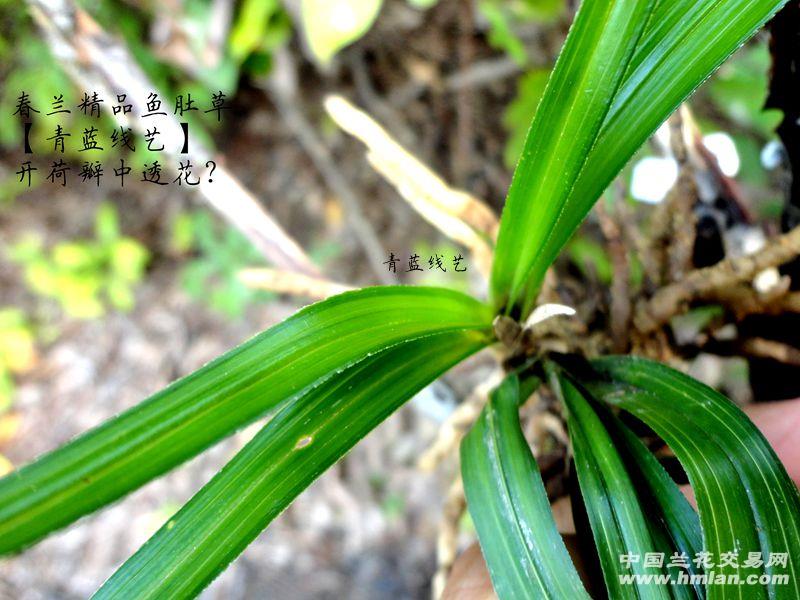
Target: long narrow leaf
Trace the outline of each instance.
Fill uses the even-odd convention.
[[[583,0],[528,133],[522,155],[516,169],[502,216],[492,277],[492,293],[495,306],[511,313],[515,300],[522,295],[522,287],[538,254],[544,246],[559,218],[572,185],[582,168],[598,134],[653,7],[652,0]]]
[[[720,447],[697,437],[697,430],[689,437],[673,420],[673,415],[666,413],[659,416],[650,417],[646,422],[668,441],[686,470],[695,492],[703,528],[704,539],[703,550],[708,552],[716,574],[721,575],[726,582],[728,577],[744,579],[750,573],[761,575],[763,568],[748,572],[736,564],[718,565],[722,553],[731,552],[742,553],[746,556],[761,549],[756,531],[756,522],[751,511],[746,491],[742,487],[734,466]],[[735,585],[712,585],[708,590],[707,596],[711,599],[717,598],[738,597],[739,587]],[[754,588],[749,598],[766,598],[766,588]],[[647,394],[639,391],[640,397]]]
[[[746,585],[746,598],[766,597],[784,599],[800,597],[800,582],[796,579],[800,568],[800,500],[797,489],[766,440],[738,407],[714,390],[668,367],[643,359],[611,357],[593,362],[600,373],[617,383],[589,383],[591,387],[607,401],[621,407],[646,423],[668,443],[686,469],[697,500],[703,530],[705,550],[710,551],[718,563],[713,570],[719,575],[733,575],[744,581],[750,576],[762,574],[786,576],[786,582],[773,581],[766,585]],[[708,598],[740,597],[742,585],[709,585]],[[736,565],[722,565],[722,553],[736,553]],[[746,563],[751,556],[760,556],[767,564]],[[770,555],[779,558],[779,564],[770,564]],[[780,557],[786,558],[785,566],[780,563]]]
[[[628,66],[626,75],[605,118],[602,128],[578,177],[570,180],[571,188],[558,224],[552,228],[552,235],[535,258],[526,283],[527,294],[525,313],[532,307],[545,270],[553,261],[601,194],[637,150],[667,117],[732,53],[748,39],[785,4],[787,0],[659,0]]]
[[[622,564],[621,557],[625,555],[642,556],[657,549],[644,510],[625,466],[601,420],[583,394],[567,377],[555,372],[551,375],[551,382],[568,409],[568,427],[579,483],[597,548],[609,596],[615,599],[669,599],[671,595],[667,586],[650,583],[623,583],[622,577],[632,574],[643,578],[663,576],[662,568],[645,565],[644,561],[631,561],[630,571]]]
[[[461,293],[435,288],[385,287],[346,293],[307,308],[163,390],[141,404],[48,455],[0,480],[0,553],[16,550],[89,512],[116,499],[203,450],[211,444],[328,377],[373,353],[398,343],[449,330],[490,330],[491,314],[487,307]]]
[[[704,571],[691,561],[702,548],[702,528],[697,514],[673,480],[641,440],[625,425],[607,410],[603,421],[633,478],[651,525],[651,532],[656,538],[655,529],[661,529],[669,550],[666,554],[668,560],[673,551],[689,559],[685,562],[687,572],[691,575],[700,575]],[[693,597],[684,586],[674,586],[673,595]],[[699,597],[705,597],[704,587],[697,582],[694,587]],[[677,579],[681,567],[670,568],[671,575]]]
[[[478,420],[461,444],[461,466],[469,512],[472,517],[495,590],[500,598],[538,599],[589,598],[582,584],[555,524],[548,499],[537,464],[521,431],[518,412],[520,399],[518,378],[511,374],[493,394]]]
[[[449,368],[486,344],[486,336],[473,332],[453,332],[435,335],[398,345],[366,359],[310,391],[281,411],[201,490],[134,555],[114,575],[96,594],[96,598],[192,598],[220,572],[301,492],[326,469],[410,397]]]

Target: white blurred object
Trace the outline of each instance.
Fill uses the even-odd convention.
[[[452,413],[455,409],[457,404],[457,399],[454,392],[445,384],[441,381],[437,381],[424,388],[413,397],[411,401],[411,405],[422,414],[438,423],[444,422]]]
[[[741,161],[734,140],[727,133],[721,132],[714,132],[703,137],[703,144],[716,158],[722,172],[729,177],[735,177],[738,173],[741,166]]]
[[[766,244],[767,240],[764,231],[757,227],[747,224],[740,223],[727,228],[725,236],[725,249],[726,255],[734,258],[753,254],[762,249]]]
[[[776,140],[772,140],[765,145],[762,150],[760,155],[760,159],[763,167],[768,170],[773,170],[782,164],[784,155],[784,149],[782,144]]]
[[[536,325],[556,316],[573,316],[577,313],[573,308],[565,305],[553,303],[538,305],[525,322],[525,328],[530,328]]]
[[[753,286],[759,294],[766,295],[778,286],[781,282],[781,275],[777,268],[770,268],[759,273],[753,281]]]
[[[654,135],[656,142],[661,149],[663,153],[669,153],[671,146],[670,142],[671,136],[671,129],[669,121],[665,121],[658,129]]]
[[[669,191],[675,184],[678,178],[679,170],[677,161],[671,158],[646,157],[638,162],[634,167],[631,182],[631,193],[634,198],[640,201],[653,204],[661,202],[666,196]]]
[[[726,254],[731,257],[738,257],[755,254],[766,246],[767,239],[763,229],[750,225],[739,224],[727,230],[724,237],[726,248]],[[778,268],[769,268],[760,272],[753,280],[753,287],[759,294],[766,295],[781,284],[781,276]]]

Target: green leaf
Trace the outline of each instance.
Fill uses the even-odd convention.
[[[514,31],[512,24],[513,16],[509,10],[508,3],[495,0],[481,0],[477,7],[489,24],[488,42],[492,47],[502,50],[511,58],[520,65],[524,65],[527,61],[527,54],[524,44]]]
[[[682,553],[691,560],[702,548],[702,531],[697,514],[673,480],[641,440],[625,425],[606,409],[602,414],[604,423],[626,465],[636,487],[649,522],[654,541],[658,538],[663,540],[661,544],[668,560],[672,552]],[[672,588],[674,596],[692,598],[705,596],[703,587],[699,583],[695,586],[697,596],[691,594],[689,587],[676,585]],[[702,574],[701,570],[689,559],[687,571],[691,574]],[[678,577],[678,568],[669,569],[673,577]]]
[[[738,126],[749,129],[758,134],[764,139],[770,139],[774,134],[776,128],[782,120],[782,112],[775,109],[765,109],[764,105],[768,95],[771,64],[773,60],[767,43],[750,45],[741,49],[722,67],[708,85],[708,94],[717,109]]]
[[[301,20],[306,40],[312,53],[323,66],[328,66],[337,52],[346,46],[356,41],[366,34],[376,19],[382,5],[382,0],[301,0]]]
[[[555,524],[548,499],[537,464],[521,431],[518,410],[520,399],[519,379],[511,374],[492,395],[480,417],[461,444],[461,467],[469,511],[478,533],[479,540],[495,590],[501,599],[510,598],[590,598],[583,586]]]
[[[560,14],[564,12],[565,6],[564,0],[523,0],[522,7],[524,7],[523,14],[526,14],[530,20],[535,20],[541,22],[553,22]]]
[[[428,9],[434,6],[438,3],[438,0],[408,0],[408,3],[415,8],[422,10]]]
[[[643,556],[648,552],[654,552],[657,547],[651,535],[651,529],[638,495],[621,457],[600,418],[582,393],[567,377],[555,373],[551,374],[551,384],[568,409],[567,425],[580,487],[598,552],[609,596],[615,599],[671,598],[669,587],[663,585],[623,583],[620,576],[630,575],[659,577],[663,575],[662,568],[645,566],[643,561],[633,562],[628,570],[619,557],[628,554]]]
[[[346,293],[306,308],[160,392],[140,404],[63,447],[0,480],[0,552],[14,551],[112,501],[188,459],[230,433],[372,353],[400,343],[428,335],[463,330],[490,332],[492,315],[489,308],[464,294],[437,288],[381,287]]]
[[[613,266],[605,246],[586,235],[578,234],[571,241],[566,248],[565,252],[587,280],[598,280],[604,285],[611,285],[614,275]]]
[[[583,0],[531,126],[522,156],[517,166],[502,216],[492,277],[492,293],[495,306],[510,313],[518,299],[524,297],[524,286],[537,256],[545,245],[562,212],[572,184],[577,178],[598,135],[653,6],[649,0]]]
[[[229,41],[231,53],[236,60],[240,61],[260,46],[268,30],[270,19],[282,9],[279,0],[245,0],[241,3],[238,16],[231,30]]]
[[[205,486],[108,580],[96,594],[95,598],[189,598],[197,594],[239,554],[298,494],[369,432],[413,395],[449,368],[485,345],[485,336],[476,332],[457,331],[439,334],[400,344],[362,361],[310,391],[282,410]]]
[[[150,254],[146,247],[136,240],[132,238],[123,237],[115,241],[108,250],[109,254],[108,258],[109,262],[109,266],[113,276],[118,277],[128,282],[137,282],[141,279],[146,267]]]
[[[103,202],[98,208],[95,217],[95,235],[98,241],[104,244],[108,244],[119,238],[120,234],[119,229],[119,222],[117,210],[113,205],[107,202]]]
[[[543,195],[541,188],[518,192],[530,202],[543,204],[538,214],[548,213],[546,222],[532,212],[512,226],[524,233],[532,229],[547,228],[548,240],[543,246],[538,236],[532,252],[518,256],[531,264],[526,275],[525,313],[532,307],[544,273],[602,193],[637,150],[669,115],[728,57],[760,28],[787,0],[662,0],[657,3],[651,18],[630,61],[622,84],[577,177],[572,169],[564,173],[563,184],[570,188],[568,195]],[[556,223],[548,212],[556,211],[560,214]],[[504,287],[493,290],[500,299]],[[528,188],[538,184],[537,179],[531,179]]]
[[[94,269],[102,259],[99,254],[95,246],[89,243],[81,242],[60,242],[54,246],[52,253],[52,259],[55,266],[64,270],[76,271],[78,272],[83,269]]]
[[[691,560],[702,548],[702,532],[698,516],[678,487],[653,455],[631,430],[618,419],[609,409],[598,402],[583,389],[581,391],[597,413],[608,432],[626,468],[636,491],[654,544],[650,551],[664,555],[665,574],[672,577],[669,590],[674,598],[690,600],[705,597],[704,589],[699,581],[678,584],[679,578],[704,573]],[[670,565],[674,554],[682,555],[687,563],[686,571],[676,564]]]
[[[598,371],[615,383],[589,382],[589,386],[599,397],[631,413],[648,425],[668,443],[685,468],[696,496],[704,538],[704,548],[719,559],[720,553],[735,551],[740,558],[739,566],[713,567],[717,575],[738,575],[743,581],[749,574],[789,575],[786,585],[747,586],[747,598],[800,598],[800,583],[797,578],[800,567],[800,498],[796,487],[764,437],[740,409],[719,393],[687,376],[654,362],[636,358],[610,357],[592,362]],[[741,565],[750,552],[763,554],[765,560],[770,553],[787,554],[787,567],[748,568]],[[739,597],[742,585],[712,585],[707,588],[709,599]]]

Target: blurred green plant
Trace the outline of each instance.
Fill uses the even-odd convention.
[[[513,27],[510,11],[504,3],[493,0],[484,0],[478,3],[479,11],[487,21],[489,26],[488,41],[491,46],[506,53],[510,57],[520,64],[525,64],[529,58],[523,42],[515,32]]]
[[[247,70],[256,74],[262,74],[270,69],[272,52],[286,43],[291,37],[291,23],[279,0],[244,0],[239,9],[238,16],[232,27],[229,39],[229,48],[232,55],[237,61],[243,62]]]
[[[478,9],[489,25],[488,40],[491,46],[506,53],[510,57],[521,65],[525,65],[529,58],[524,43],[517,31],[519,23],[542,22],[550,22],[557,18],[564,10],[564,0],[480,0],[477,5]]]
[[[570,241],[565,250],[570,259],[588,280],[596,280],[605,285],[610,284],[613,276],[613,268],[607,252],[604,246],[588,236],[579,234]]]
[[[780,110],[764,110],[764,104],[767,96],[769,84],[768,76],[771,66],[771,60],[768,45],[764,43],[751,43],[739,50],[727,63],[722,66],[709,83],[707,93],[717,109],[734,124],[756,133],[764,140],[773,138],[775,129],[781,120]]]
[[[48,161],[63,160],[71,165],[73,179],[78,177],[77,166],[88,160],[81,141],[84,131],[93,127],[97,129],[97,139],[100,149],[92,151],[90,159],[107,165],[124,155],[128,166],[137,171],[159,155],[137,144],[137,152],[122,152],[122,146],[112,147],[111,134],[120,127],[106,111],[102,111],[99,119],[86,115],[76,108],[84,92],[91,94],[94,90],[78,90],[60,67],[36,29],[24,4],[9,0],[0,0],[0,80],[3,84],[0,88],[0,149],[22,152],[23,127],[16,113],[18,98],[23,92],[28,95],[32,106],[40,112],[34,114],[30,139],[32,150],[42,163],[39,167],[42,178],[47,177]],[[11,174],[0,181],[0,204],[12,203],[19,194],[32,189],[19,184],[16,176]],[[133,47],[134,53],[151,75],[160,65],[148,52],[142,42],[138,40],[139,49]],[[133,23],[130,9],[114,6],[113,18],[123,29]],[[53,140],[47,140],[54,135],[58,126],[68,135],[64,141],[63,152],[56,151]],[[64,107],[72,112],[48,115],[57,96],[63,96]],[[198,127],[192,131],[197,138],[207,142],[210,138]],[[47,183],[34,179],[32,187]]]
[[[73,85],[63,72],[57,68],[47,46],[30,30],[30,35],[24,44],[17,44],[9,48],[0,47],[0,63],[8,66],[4,76],[4,84],[0,90],[0,146],[22,150],[23,127],[15,114],[18,98],[22,92],[28,94],[33,107],[40,111],[35,116],[31,137],[31,145],[35,154],[47,155],[53,153],[53,142],[46,139],[53,136],[58,124],[71,136],[65,140],[63,156],[64,160],[86,158],[79,150],[82,131],[91,127],[97,128],[100,136],[106,139],[117,125],[104,113],[99,120],[86,116],[75,108],[80,100],[75,94]],[[47,115],[54,97],[63,93],[66,106],[73,111],[69,114]],[[109,143],[104,143],[101,150],[93,153],[92,160],[103,160],[118,154]],[[0,7],[0,19],[8,12]],[[30,28],[20,19],[23,30]]]
[[[761,153],[765,143],[776,138],[774,131],[781,119],[780,111],[763,109],[769,88],[768,74],[772,65],[768,45],[764,43],[750,43],[739,50],[711,79],[702,97],[713,107],[712,114],[700,117],[700,125],[704,132],[719,131],[721,119],[723,126],[734,142],[741,161],[741,168],[738,178],[744,183],[762,188],[769,184],[766,170],[761,162]],[[768,216],[771,207],[758,205],[757,209],[762,216]],[[778,201],[777,206],[780,212],[782,203]]]
[[[35,342],[35,335],[32,327],[22,310],[12,307],[2,307],[0,311],[0,415],[10,407],[14,390],[14,375],[28,371],[33,365],[36,359]]]
[[[414,7],[422,10],[430,8],[434,6],[438,3],[438,0],[408,0],[409,4]]]
[[[113,147],[109,137],[119,126],[107,110],[103,110],[99,119],[84,115],[77,107],[85,92],[91,94],[94,90],[78,90],[60,67],[34,25],[24,4],[9,0],[0,0],[0,79],[4,84],[0,89],[0,149],[21,149],[23,129],[15,113],[19,95],[23,92],[29,95],[32,106],[37,110],[31,135],[31,145],[35,154],[44,157],[62,158],[66,161],[85,160],[86,156],[81,151],[81,138],[85,129],[96,127],[101,150],[93,151],[91,159],[106,162],[122,157],[121,146]],[[136,60],[167,102],[179,94],[190,94],[197,100],[209,98],[212,91],[222,90],[229,94],[235,90],[239,75],[238,68],[231,58],[223,57],[221,64],[209,69],[200,68],[190,76],[157,56],[149,46],[147,33],[152,15],[123,3],[100,0],[78,0],[107,31],[122,36]],[[213,115],[199,111],[185,114],[194,138],[206,145],[212,144],[206,129],[218,123]],[[207,27],[207,2],[188,2],[183,6],[188,31],[199,31],[193,24],[202,23]],[[153,161],[158,155],[137,144],[135,152],[126,152],[126,160],[132,168],[142,168],[145,163]],[[53,141],[46,140],[53,135],[59,124],[69,136],[65,141],[63,154],[54,152]],[[54,97],[63,94],[64,106],[72,112],[49,115]],[[13,198],[16,194],[15,188],[5,186],[6,192],[1,199]],[[193,43],[198,52],[204,39],[194,39]],[[108,109],[111,99],[105,98],[104,108]]]
[[[70,83],[58,68],[36,69],[45,60],[53,61],[46,46],[34,33],[32,25],[26,11],[20,7],[20,3],[13,0],[0,0],[0,79],[4,83],[0,91],[0,146],[7,148],[18,145],[22,138],[22,130],[14,114],[19,90],[25,90],[34,97],[38,97],[50,99],[51,89],[62,89]],[[26,39],[26,44],[16,44],[21,39]],[[45,89],[45,96],[38,92]]]
[[[546,69],[535,69],[521,76],[518,81],[516,96],[504,111],[502,123],[508,135],[504,149],[504,162],[507,168],[513,169],[517,162],[523,150],[527,133],[530,126],[530,116],[534,114],[543,94],[551,72]]]
[[[90,319],[102,316],[108,307],[122,311],[130,311],[135,305],[134,288],[142,279],[149,257],[148,251],[138,240],[120,235],[117,211],[111,204],[104,203],[98,209],[95,219],[95,238],[90,240],[78,240],[59,242],[48,252],[40,238],[28,235],[10,247],[9,254],[11,260],[22,266],[26,283],[36,293],[56,301],[67,315],[74,318]]]
[[[696,116],[702,132],[706,134],[723,130],[734,142],[740,161],[740,168],[737,179],[742,183],[759,191],[752,195],[759,200],[752,207],[762,219],[778,219],[783,207],[783,201],[778,190],[769,190],[770,179],[760,157],[767,141],[777,139],[773,131],[782,118],[778,110],[765,110],[764,105],[768,92],[768,75],[771,63],[768,44],[751,42],[740,49],[711,79],[694,105],[697,109]],[[767,197],[760,197],[764,191]]]
[[[48,141],[59,124],[70,136],[64,145],[64,153],[57,155],[65,160],[82,158],[86,156],[79,152],[81,135],[85,128],[97,127],[99,139],[107,140],[117,125],[104,111],[99,120],[83,114],[77,107],[82,97],[52,55],[48,46],[37,32],[24,6],[9,0],[0,0],[0,79],[5,83],[0,90],[0,147],[21,149],[23,130],[15,113],[19,96],[23,92],[29,95],[32,106],[37,110],[31,135],[31,146],[36,155],[46,155],[53,154],[53,141]],[[120,153],[108,143],[103,143],[102,149],[93,153],[92,160],[103,160],[112,158]],[[72,112],[49,115],[54,97],[63,94],[64,106]],[[127,11],[120,10],[117,6],[117,13],[127,15]],[[123,16],[120,22],[124,23],[128,17]]]
[[[241,269],[263,262],[263,258],[253,246],[239,231],[215,221],[207,211],[179,214],[172,223],[171,242],[172,251],[182,254],[191,253],[195,255],[184,268],[181,276],[184,289],[193,299],[230,318],[241,317],[251,303],[270,299],[272,295],[266,292],[252,289],[241,282],[238,275]]]

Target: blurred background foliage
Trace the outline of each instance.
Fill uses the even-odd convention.
[[[13,374],[23,374],[33,366],[36,357],[35,344],[35,333],[23,310],[12,307],[2,307],[0,311],[0,415],[10,407],[14,388]]]
[[[112,205],[105,203],[100,206],[95,216],[94,239],[57,242],[50,250],[45,249],[42,240],[32,236],[22,238],[11,246],[8,253],[11,260],[22,267],[26,282],[34,292],[56,301],[68,316],[79,319],[91,319],[100,317],[110,308],[121,311],[131,311],[135,304],[133,288],[142,279],[149,256],[148,250],[138,241],[120,234],[117,211]]]
[[[215,221],[207,211],[194,211],[177,215],[172,224],[171,245],[174,251],[185,256],[187,261],[181,275],[184,289],[195,300],[206,304],[227,318],[240,318],[250,303],[274,298],[273,294],[251,288],[243,284],[238,277],[241,269],[262,263],[263,258],[248,240],[238,231]]]

